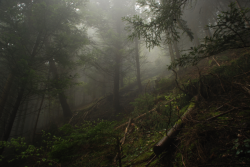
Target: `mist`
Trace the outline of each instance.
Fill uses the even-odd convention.
[[[130,18],[133,23],[136,16],[142,18],[141,23],[149,23],[156,18],[150,11],[149,5],[142,7],[134,0],[91,0],[87,1],[39,0],[0,0],[0,44],[1,48],[0,55],[0,77],[0,137],[1,141],[9,141],[13,138],[23,137],[26,143],[37,145],[42,138],[44,131],[53,134],[59,134],[59,128],[65,125],[79,126],[86,121],[97,122],[101,120],[112,121],[123,121],[123,118],[129,116],[135,109],[133,102],[139,97],[151,94],[156,98],[162,93],[157,92],[157,83],[175,76],[172,70],[168,70],[169,65],[174,62],[184,54],[192,51],[194,47],[204,44],[204,38],[213,36],[215,30],[206,25],[217,25],[217,17],[221,11],[229,10],[228,5],[235,0],[189,0],[181,6],[181,13],[174,14],[171,23],[172,29],[166,31],[154,41],[155,36],[148,32],[143,36],[142,26],[137,29],[125,19]],[[238,7],[250,7],[250,1],[239,0]],[[14,150],[2,147],[1,155],[7,155]],[[179,75],[184,74],[187,67],[179,67],[175,69]],[[155,1],[158,5],[175,2],[164,0]],[[151,40],[144,37],[153,35]],[[156,26],[155,32],[162,28]]]

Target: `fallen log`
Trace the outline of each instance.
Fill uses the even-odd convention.
[[[162,138],[153,148],[154,153],[157,155],[159,155],[170,146],[173,141],[180,131],[183,126],[184,122],[185,119],[186,121],[187,116],[190,115],[191,111],[194,109],[195,105],[195,103],[193,102],[191,102],[187,110],[186,111],[181,117],[175,124],[168,132],[167,135]]]
[[[124,137],[120,140],[121,145],[123,145],[124,144],[126,139],[126,134],[127,136],[128,132],[132,119],[130,117],[129,122],[126,128],[124,133]]]

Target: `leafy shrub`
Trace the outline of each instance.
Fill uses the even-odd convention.
[[[99,149],[102,150],[107,147],[109,147],[116,144],[116,138],[118,134],[114,130],[114,122],[105,121],[95,122],[89,122],[85,121],[82,125],[78,127],[67,124],[60,128],[60,131],[62,135],[58,137],[44,132],[43,130],[43,146],[39,147],[36,147],[32,145],[28,145],[24,142],[25,138],[18,138],[16,139],[12,138],[10,142],[0,141],[0,149],[4,147],[12,150],[13,153],[6,156],[0,156],[0,162],[4,160],[4,161],[8,163],[13,162],[17,163],[23,159],[27,161],[31,158],[34,162],[32,163],[38,163],[41,165],[47,162],[47,165],[51,165],[70,160],[74,160],[80,156],[84,154],[90,149],[95,151]]]
[[[145,112],[151,110],[149,109],[153,108],[154,104],[154,101],[155,99],[153,95],[146,93],[142,95],[140,95],[137,99],[136,98],[134,102],[131,102],[131,104],[135,106],[134,113],[136,115],[138,115]]]
[[[115,144],[115,140],[116,134],[113,127],[114,123],[112,122],[106,121],[102,121],[98,123],[93,122],[89,122],[85,121],[80,127],[75,126],[75,128],[68,124],[65,125],[61,128],[60,129],[66,136],[62,138],[57,137],[54,143],[53,144],[52,149],[49,154],[50,158],[55,159],[59,159],[57,160],[64,161],[79,156],[79,151],[90,148],[91,146],[91,149],[100,148],[104,146],[109,145]]]

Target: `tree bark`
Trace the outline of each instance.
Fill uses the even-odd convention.
[[[212,35],[211,31],[209,27],[206,26],[209,25],[209,21],[208,18],[205,18],[205,25],[204,30],[206,34],[207,37],[212,37]]]
[[[180,54],[178,46],[176,41],[173,42],[173,43],[176,55],[175,53],[175,56],[178,60],[180,58]]]
[[[14,121],[20,105],[24,95],[24,93],[26,89],[28,81],[29,75],[26,75],[26,79],[21,83],[20,90],[16,99],[16,101],[12,110],[10,114],[10,117],[8,122],[7,123],[7,127],[3,137],[3,141],[7,141],[10,135],[13,125]],[[31,64],[33,59],[36,55],[41,42],[42,33],[40,31],[36,39],[36,41],[31,53],[30,57],[31,59],[28,64],[28,67],[31,67]],[[4,150],[4,149],[3,147],[0,151],[0,154],[1,156]]]
[[[10,118],[7,124],[7,127],[3,137],[3,141],[7,141],[10,135],[13,125],[17,112],[21,102],[24,95],[24,93],[26,86],[26,84],[28,83],[24,82],[19,92],[15,103],[13,109],[10,114]],[[2,155],[2,154],[4,150],[4,149],[3,147],[0,151],[0,155]]]
[[[31,144],[32,142],[34,144],[35,133],[36,131],[39,118],[40,114],[44,99],[45,95],[45,92],[42,97],[41,104],[40,102],[38,113],[36,119],[34,128],[32,138]]]
[[[170,56],[171,58],[171,62],[174,62],[175,59],[174,56],[173,48],[171,43],[168,44]]]
[[[72,116],[72,113],[70,108],[66,99],[66,97],[63,91],[61,90],[58,94],[58,96],[61,106],[63,110],[64,117],[67,118]],[[53,75],[53,78],[57,80],[59,79],[58,73],[57,70],[55,63],[55,61],[54,60],[50,60],[49,62],[51,71]],[[57,89],[59,90],[58,86]]]
[[[120,86],[121,88],[124,87],[124,75],[122,69],[122,67],[119,68],[121,69],[120,76]],[[121,64],[120,65],[121,67]]]
[[[19,111],[19,115],[20,116],[16,117],[16,126],[14,132],[14,136],[20,136],[19,129],[20,131],[21,118],[22,112],[23,114],[24,105],[21,105],[21,107]]]
[[[119,79],[120,75],[120,56],[118,53],[115,58],[114,79],[114,89],[113,96],[114,94],[113,99],[113,104],[115,112],[116,113],[120,112],[119,111],[119,83],[120,77]]]
[[[195,106],[195,103],[191,102],[190,105],[187,110],[175,124],[168,132],[166,136],[165,136],[154,146],[153,150],[156,155],[160,155],[164,150],[170,146],[173,141],[180,131],[184,124],[186,119],[190,115],[193,110]]]
[[[136,65],[137,77],[136,75],[137,79],[137,85],[140,92],[142,91],[141,77],[140,74],[140,68],[139,53],[139,44],[137,36],[135,39],[135,55]]]
[[[194,32],[194,37],[195,45],[196,47],[200,45],[199,36],[198,38],[197,32]]]
[[[24,110],[24,114],[23,115],[22,114],[23,118],[21,126],[21,136],[24,137],[23,133],[24,135],[24,131],[26,116],[28,108],[29,103],[28,100],[25,104]]]
[[[9,74],[8,78],[5,84],[3,91],[2,96],[0,100],[0,119],[1,119],[4,109],[5,105],[9,95],[10,90],[13,80],[13,74],[11,74],[13,73]]]
[[[121,51],[120,51],[122,47],[121,42],[121,33],[122,29],[121,27],[122,23],[120,14],[116,13],[119,10],[116,10],[114,14],[115,14],[114,19],[115,17],[115,27],[118,39],[118,40],[115,46],[116,48],[115,55],[115,59],[114,76],[114,84],[113,101],[114,109],[116,114],[118,113],[120,109],[119,92],[120,73],[121,67],[120,69],[121,63]],[[119,9],[121,7],[122,3],[122,1],[121,0],[117,0],[115,1],[114,2],[114,7],[115,9]]]

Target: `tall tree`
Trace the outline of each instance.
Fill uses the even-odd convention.
[[[37,84],[45,82],[44,70],[47,71],[46,64],[52,57],[61,64],[64,64],[70,60],[71,53],[77,53],[80,48],[87,42],[85,32],[80,29],[77,25],[80,21],[76,10],[77,5],[81,4],[84,1],[76,1],[72,0],[72,4],[62,0],[40,0],[32,1],[24,0],[22,1],[14,0],[2,1],[0,8],[0,41],[1,53],[0,58],[6,61],[8,65],[8,69],[15,78],[19,78],[18,82],[17,93],[13,102],[12,108],[8,109],[10,113],[4,133],[3,140],[7,141],[11,132],[15,119],[21,103],[26,95],[33,93],[33,94],[37,93]],[[49,53],[46,50],[44,43],[49,36],[52,39],[53,43]],[[59,89],[64,89],[65,86],[61,85]]]
[[[94,27],[96,27],[98,34],[98,39],[96,40],[99,44],[98,48],[95,45],[93,50],[97,52],[94,57],[99,57],[93,59],[92,65],[99,71],[99,75],[108,75],[112,78],[113,84],[112,82],[113,91],[112,89],[113,95],[113,105],[115,113],[118,113],[120,110],[120,103],[119,98],[120,100],[119,90],[121,85],[123,85],[124,78],[125,78],[127,73],[127,69],[130,68],[127,64],[129,62],[130,56],[132,52],[132,47],[135,47],[134,43],[133,46],[128,42],[127,38],[127,34],[124,28],[124,24],[122,21],[122,17],[127,14],[133,12],[130,7],[130,1],[114,0],[115,1],[102,0],[97,0],[93,8],[96,9],[95,15],[99,15],[100,16],[94,19],[92,18],[89,19]],[[101,5],[105,2],[106,5]],[[108,3],[109,7],[106,7]]]
[[[135,52],[136,66],[136,71],[137,85],[140,92],[142,91],[141,77],[140,68],[140,63],[139,48],[139,42],[137,36],[135,39]]]

